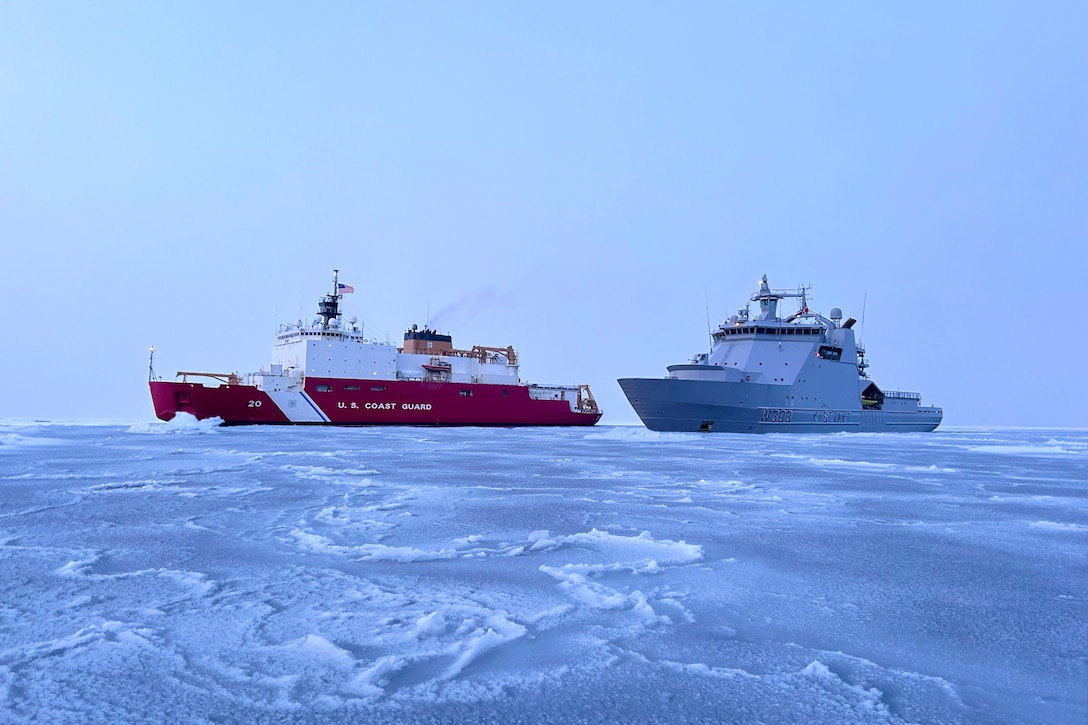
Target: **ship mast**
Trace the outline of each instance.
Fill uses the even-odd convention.
[[[869,366],[868,362],[865,358],[865,349],[863,339],[865,320],[865,314],[867,302],[867,290],[863,298],[863,305],[861,325],[856,346],[857,352],[859,376],[863,378],[869,378],[866,371]]]
[[[339,294],[338,269],[334,269],[334,277],[332,293],[325,296],[319,303],[319,308],[318,312],[319,316],[323,318],[322,329],[328,330],[332,320],[338,318],[340,314],[338,306]]]
[[[760,303],[760,320],[778,320],[777,305],[780,300],[787,298],[799,298],[801,302],[801,307],[799,312],[788,320],[789,321],[800,315],[808,313],[807,291],[811,288],[802,284],[797,290],[777,289],[770,289],[766,273],[759,281],[759,291],[751,295],[750,301]]]

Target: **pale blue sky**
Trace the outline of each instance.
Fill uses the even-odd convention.
[[[313,314],[335,266],[356,289],[348,309],[394,339],[430,311],[461,345],[516,345],[527,381],[591,383],[609,422],[637,421],[615,381],[620,376],[656,376],[706,346],[706,307],[717,322],[741,307],[764,272],[775,286],[813,285],[813,309],[837,306],[858,319],[867,292],[865,335],[875,381],[885,387],[921,391],[925,402],[943,406],[948,425],[1088,425],[1088,326],[1084,322],[1088,216],[1088,3],[777,4],[737,3],[55,3],[0,4],[0,303],[9,323],[0,361],[6,387],[0,417],[151,419],[146,383],[147,347],[155,344],[160,375],[180,369],[253,370],[268,362],[277,323]]]

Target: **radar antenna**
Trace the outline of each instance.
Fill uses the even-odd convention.
[[[338,269],[334,269],[334,276],[332,292],[319,301],[319,306],[318,315],[323,319],[322,328],[328,331],[331,321],[338,318],[341,314],[339,310],[340,288],[338,281]]]

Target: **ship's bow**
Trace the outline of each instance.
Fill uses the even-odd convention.
[[[156,417],[164,421],[172,420],[178,411],[178,401],[174,389],[175,383],[152,380],[149,384],[152,401]]]
[[[646,427],[655,431],[686,432],[733,430],[743,431],[752,421],[731,418],[747,415],[749,411],[729,411],[714,403],[715,396],[711,388],[715,383],[667,378],[624,378],[617,380],[629,402]]]

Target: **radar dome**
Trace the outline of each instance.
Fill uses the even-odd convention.
[[[837,321],[841,320],[843,315],[841,309],[837,307],[833,307],[830,312],[830,319],[837,322]]]

